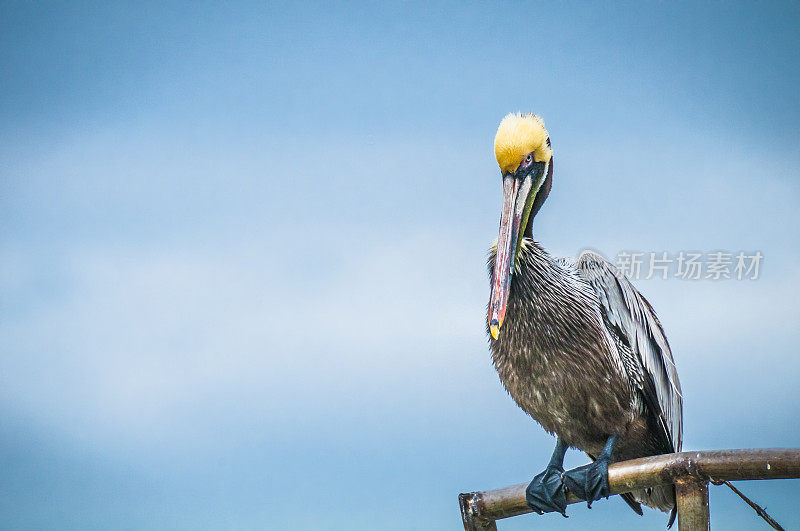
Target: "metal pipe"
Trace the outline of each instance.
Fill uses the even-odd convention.
[[[704,481],[680,480],[675,483],[676,489],[676,497],[678,512],[678,517],[679,531],[710,531],[710,517],[708,483]]]
[[[477,493],[459,494],[459,502],[465,531],[497,531],[495,520],[487,520],[479,516],[483,510],[482,505],[482,493],[476,492]]]
[[[683,481],[708,483],[708,481],[800,478],[800,449],[748,449],[744,450],[722,450],[669,454],[638,459],[612,464],[608,470],[610,491],[613,495],[643,488],[672,484]],[[486,491],[460,494],[459,498],[465,530],[470,531],[495,530],[493,521],[531,512],[525,501],[526,482],[517,485]],[[580,500],[568,492],[567,503],[576,503]]]

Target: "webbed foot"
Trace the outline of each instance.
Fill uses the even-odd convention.
[[[566,494],[562,480],[563,468],[556,466],[548,466],[543,472],[534,477],[526,489],[526,503],[538,514],[543,514],[549,512],[557,512],[566,517]]]
[[[567,489],[581,499],[587,501],[587,506],[591,509],[591,503],[602,498],[608,498],[610,494],[608,483],[608,466],[609,462],[608,458],[600,457],[594,462],[563,473],[563,482]]]

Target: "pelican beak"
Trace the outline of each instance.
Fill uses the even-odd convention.
[[[489,330],[493,338],[497,339],[505,317],[515,259],[521,240],[519,234],[523,219],[529,211],[529,204],[535,194],[531,194],[533,177],[529,174],[521,178],[513,175],[507,175],[503,177],[503,204],[494,270],[492,278],[492,287],[488,314]]]

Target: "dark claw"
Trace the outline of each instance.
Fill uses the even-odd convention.
[[[563,468],[549,466],[541,473],[536,476],[526,489],[526,501],[528,505],[535,512],[540,515],[548,512],[557,512],[566,518],[566,496],[563,482],[561,478],[563,473]]]
[[[586,501],[589,508],[591,508],[591,503],[602,498],[608,498],[610,494],[608,484],[608,461],[605,459],[600,459],[590,464],[576,468],[562,474],[563,482],[567,489],[577,497]]]

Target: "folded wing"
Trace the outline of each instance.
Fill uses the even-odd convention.
[[[628,354],[621,357],[628,376],[647,409],[652,415],[659,432],[658,437],[663,439],[664,453],[680,451],[682,444],[682,393],[672,354],[661,325],[651,305],[620,271],[601,256],[590,251],[583,252],[575,265],[579,272],[590,284],[598,296],[609,332],[615,335],[617,340],[627,347]]]

